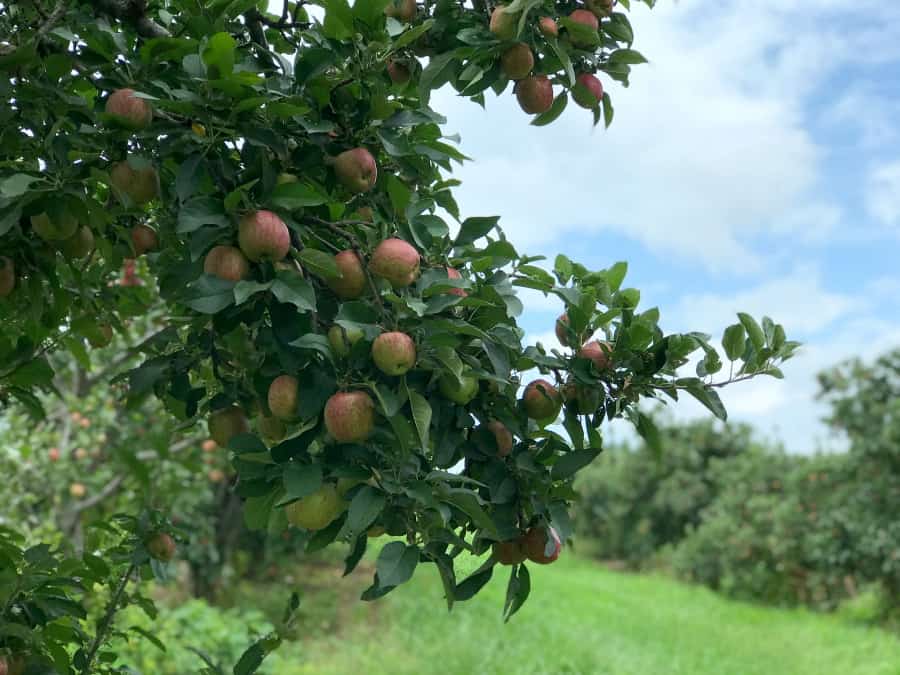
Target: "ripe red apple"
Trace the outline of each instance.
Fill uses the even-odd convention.
[[[57,462],[60,458],[61,455],[59,449],[53,446],[48,452],[48,457],[51,462]]]
[[[555,328],[555,333],[558,340],[562,346],[569,346],[568,337],[568,318],[567,313],[564,313],[557,318]]]
[[[136,256],[139,256],[149,251],[157,250],[158,242],[157,232],[148,226],[143,224],[138,224],[132,228],[130,234],[133,248]]]
[[[377,177],[377,167],[375,159],[366,148],[355,148],[341,153],[334,159],[333,165],[336,175],[339,181],[352,192],[361,193],[369,191],[375,184]]]
[[[512,433],[503,423],[498,420],[492,420],[486,425],[488,430],[492,433],[495,439],[497,447],[497,453],[498,457],[506,457],[511,453],[514,443],[514,439]]]
[[[511,540],[496,542],[492,546],[494,558],[502,565],[514,565],[523,562],[527,556],[522,544],[522,537]]]
[[[557,37],[559,31],[558,26],[555,20],[549,17],[541,17],[538,24],[539,30],[545,37]]]
[[[516,38],[518,18],[515,14],[507,12],[507,5],[498,5],[491,14],[489,27],[491,32],[500,40],[511,40]]]
[[[460,272],[454,268],[450,267],[446,267],[448,279],[462,279],[462,276]],[[468,296],[467,290],[460,288],[454,288],[447,291],[448,294],[455,295],[463,298]]]
[[[405,84],[411,79],[411,73],[407,65],[401,62],[394,60],[390,60],[387,65],[387,72],[392,82],[396,84]]]
[[[357,443],[362,442],[369,438],[374,429],[374,403],[369,395],[362,391],[338,392],[331,396],[325,405],[324,416],[325,425],[329,434],[337,441],[341,443]]]
[[[107,100],[105,108],[106,113],[114,116],[120,124],[134,130],[139,130],[147,127],[152,120],[152,108],[147,100],[134,96],[135,92],[129,88],[123,88],[112,93]]]
[[[563,397],[565,401],[574,407],[575,411],[579,414],[591,414],[597,411],[600,404],[602,389],[599,387],[594,387],[582,385],[569,381],[563,389]]]
[[[249,423],[242,409],[237,406],[233,405],[226,408],[220,409],[211,413],[208,422],[209,436],[221,447],[226,449],[232,437],[249,431]]]
[[[15,271],[15,266],[13,260],[5,256],[0,256],[0,298],[6,297],[10,295],[15,285],[16,280]]]
[[[216,450],[218,446],[214,440],[210,439],[203,440],[202,447],[203,452],[212,452]]]
[[[385,15],[396,19],[401,22],[407,23],[412,21],[415,17],[417,12],[416,0],[392,0],[384,9]]]
[[[389,238],[381,242],[376,248],[369,263],[369,269],[372,274],[384,278],[395,288],[401,288],[411,285],[419,275],[420,257],[416,249],[404,240],[397,238]]]
[[[92,230],[86,226],[80,226],[74,235],[60,243],[60,250],[68,260],[73,260],[83,258],[89,255],[94,249],[95,242]]]
[[[341,497],[333,483],[325,483],[315,492],[287,505],[284,510],[288,520],[292,525],[309,530],[319,530],[323,529],[333,522],[347,507],[346,502]]]
[[[241,250],[235,247],[223,245],[217,245],[208,252],[204,260],[203,272],[225,280],[236,282],[247,277],[250,271],[250,265]]]
[[[501,69],[508,78],[512,80],[520,80],[528,76],[531,72],[535,63],[532,51],[526,43],[519,42],[513,45],[502,54],[501,59]]]
[[[549,564],[557,560],[561,551],[561,543],[558,534],[554,528],[533,527],[529,529],[522,539],[522,545],[529,560],[539,564]],[[547,551],[548,545],[551,550],[549,554]]]
[[[297,408],[299,401],[299,382],[296,377],[285,374],[277,377],[271,384],[268,391],[268,404],[273,416],[282,420],[289,421],[297,418]]]
[[[610,367],[612,346],[609,342],[591,341],[582,346],[577,355],[592,361],[597,370],[602,371]]]
[[[286,225],[279,216],[270,211],[264,210],[248,212],[240,221],[238,239],[240,248],[249,260],[256,262],[266,259],[276,261],[282,260],[287,254],[290,248],[290,234]]]
[[[615,0],[584,0],[584,4],[588,10],[590,10],[593,14],[599,18],[607,17],[611,14]]]
[[[596,32],[599,27],[599,22],[597,17],[590,11],[582,9],[575,9],[569,16],[569,20],[587,27]],[[578,46],[587,47],[591,46],[591,42],[586,42],[580,39],[575,34],[570,34],[570,39],[573,45]]]
[[[552,84],[545,75],[535,75],[521,80],[516,84],[515,91],[517,99],[522,110],[529,114],[537,114],[545,112],[552,106],[554,96]]]
[[[86,494],[86,488],[83,483],[76,482],[69,485],[69,491],[70,495],[74,498],[79,499],[83,498]]]
[[[90,345],[95,348],[102,348],[108,346],[112,340],[113,334],[112,326],[107,323],[100,323],[88,328],[86,332],[87,339]]]
[[[172,537],[167,533],[159,532],[148,539],[145,543],[145,545],[151,557],[159,561],[168,562],[173,559],[176,551],[176,543]]]
[[[465,405],[475,398],[479,390],[478,379],[471,375],[463,374],[459,382],[453,375],[445,374],[439,379],[439,389],[443,396],[451,401],[460,405]]]
[[[338,325],[333,325],[329,330],[327,335],[330,346],[335,355],[340,358],[344,358],[348,356],[353,345],[360,340],[364,336],[363,331],[357,328],[346,329]]]
[[[549,382],[543,379],[539,379],[530,383],[525,389],[523,396],[523,405],[526,413],[530,418],[541,421],[555,418],[559,413],[562,403],[562,399],[557,389]]]
[[[159,180],[158,175],[154,167],[148,165],[140,168],[135,168],[127,161],[122,161],[113,165],[110,171],[110,182],[113,188],[121,195],[126,195],[135,205],[145,205],[159,195]]]
[[[574,95],[573,97],[578,105],[584,108],[591,109],[601,102],[603,95],[603,89],[601,81],[595,76],[589,73],[582,73],[576,76],[576,83],[584,86],[588,91],[588,95]]]
[[[53,218],[45,212],[30,217],[30,222],[35,233],[40,237],[46,241],[60,241],[65,240],[71,237],[76,233],[78,226],[78,222],[77,218],[74,214],[66,212],[54,214]]]
[[[343,299],[355,299],[362,296],[366,287],[366,277],[362,262],[354,250],[344,250],[335,255],[335,263],[341,275],[339,278],[332,278],[326,279],[326,284],[337,296]]]
[[[409,335],[398,331],[394,331],[380,334],[372,343],[372,358],[377,368],[387,375],[399,376],[409,371],[415,365],[417,353],[415,343]]]
[[[277,443],[284,439],[287,431],[284,423],[278,418],[261,415],[257,423],[258,429],[264,439],[271,443]]]

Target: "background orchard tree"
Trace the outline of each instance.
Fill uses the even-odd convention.
[[[574,476],[600,453],[602,422],[625,415],[651,440],[658,433],[637,402],[691,395],[724,419],[718,386],[760,374],[782,376],[777,366],[796,349],[779,324],[743,315],[723,336],[724,359],[704,333],[664,334],[657,308],[639,309],[640,292],[624,286],[625,262],[592,271],[560,255],[549,267],[517,251],[492,216],[463,217],[453,196],[452,163],[465,160],[429,103],[431,91],[446,85],[482,105],[488,92],[514,96],[538,126],[558,118],[570,98],[610,124],[612,103],[596,75],[627,84],[632,64],[642,63],[626,13],[601,0],[589,3],[514,0],[510,5],[324,0],[313,19],[302,3],[286,2],[278,15],[254,0],[176,1],[106,0],[99,2],[4,2],[0,16],[3,109],[0,113],[0,313],[0,397],[11,408],[21,404],[37,419],[47,415],[40,392],[53,393],[68,356],[91,376],[104,372],[103,347],[125,333],[132,318],[160,310],[160,328],[134,346],[142,361],[120,380],[127,388],[118,405],[134,411],[153,395],[182,434],[209,435],[229,451],[247,526],[275,534],[292,524],[304,530],[308,551],[349,541],[348,572],[357,566],[372,534],[399,537],[382,547],[366,601],[381,597],[410,578],[419,564],[433,563],[444,584],[447,605],[470,598],[489,580],[498,561],[512,564],[505,610],[508,617],[523,604],[531,588],[526,563],[552,563],[572,531],[568,513]],[[522,345],[517,287],[559,297],[564,351]],[[461,551],[484,554],[498,549],[467,579],[457,579],[454,562]],[[4,650],[24,647],[4,636]],[[678,373],[690,361],[697,374]]]

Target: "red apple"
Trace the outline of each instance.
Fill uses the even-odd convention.
[[[562,399],[557,389],[545,379],[539,379],[530,383],[525,389],[523,396],[523,406],[528,417],[537,420],[555,419],[559,412],[562,404]]]
[[[333,164],[336,176],[343,185],[353,192],[360,193],[369,191],[375,184],[377,177],[377,167],[375,159],[366,148],[355,148],[341,153],[334,159]]]
[[[377,368],[387,375],[398,376],[407,373],[416,363],[416,347],[412,338],[407,334],[396,331],[380,334],[372,343],[372,358]]]
[[[591,414],[597,411],[600,404],[602,388],[583,385],[570,381],[563,387],[563,397],[567,403],[571,405],[578,414]]]
[[[155,250],[158,246],[158,239],[156,231],[144,224],[138,224],[131,229],[131,236],[132,246],[137,257],[147,252]]]
[[[103,348],[111,343],[113,335],[113,328],[107,323],[100,323],[89,327],[86,331],[86,336],[90,345],[95,348]]]
[[[603,95],[603,89],[601,81],[595,76],[589,73],[581,73],[576,78],[576,83],[585,87],[589,93],[574,96],[576,103],[583,108],[591,109],[601,102]]]
[[[450,267],[446,267],[448,279],[462,279],[462,276],[460,272],[454,268]],[[468,296],[467,290],[460,288],[453,288],[448,291],[447,290],[448,294],[455,295],[463,298]]]
[[[133,130],[139,130],[147,127],[152,120],[152,108],[147,100],[134,96],[134,90],[129,88],[123,88],[112,93],[107,100],[105,108],[106,113],[115,117],[119,123]]]
[[[324,416],[325,425],[329,434],[337,441],[341,443],[357,443],[362,442],[369,438],[374,429],[374,403],[369,395],[362,391],[338,392],[331,396],[325,405]]]
[[[395,288],[401,288],[411,285],[419,275],[420,257],[416,249],[404,240],[396,238],[390,238],[381,242],[376,248],[369,263],[369,269],[372,274],[384,278]]]
[[[495,439],[497,447],[497,453],[498,457],[506,457],[511,453],[514,443],[514,439],[512,433],[503,423],[498,420],[492,420],[486,425],[488,430],[492,433]]]
[[[214,440],[210,439],[203,440],[202,447],[203,452],[212,452],[216,450],[218,446]]]
[[[394,60],[390,60],[387,65],[387,72],[392,82],[396,84],[405,84],[411,79],[411,73],[407,65],[401,62]]]
[[[60,250],[67,259],[71,260],[83,258],[87,256],[93,251],[95,243],[93,232],[86,226],[80,226],[74,235],[60,243]]]
[[[508,78],[512,80],[520,80],[528,76],[531,72],[535,63],[533,54],[529,46],[524,43],[520,42],[513,45],[502,54],[501,59],[501,69]]]
[[[568,337],[568,318],[567,313],[564,313],[557,318],[555,328],[555,333],[558,340],[562,346],[569,346]]]
[[[48,452],[48,457],[51,462],[57,462],[60,458],[61,454],[58,448],[52,446]]]
[[[233,405],[213,412],[208,419],[209,436],[221,447],[225,449],[232,437],[249,431],[249,424],[243,411],[240,407]]]
[[[495,559],[502,565],[514,565],[523,562],[527,556],[522,544],[522,538],[520,537],[515,539],[507,541],[495,542],[492,547]]]
[[[240,249],[232,246],[218,245],[209,251],[204,259],[203,272],[225,280],[236,282],[247,277],[250,271],[250,264]]]
[[[522,539],[522,545],[529,560],[539,564],[549,564],[557,560],[561,551],[561,543],[558,534],[554,528],[533,527],[526,533]],[[551,552],[546,552],[549,547]]]
[[[74,214],[67,212],[56,212],[52,219],[47,212],[43,212],[30,217],[30,222],[35,233],[45,241],[56,242],[65,240],[75,235],[78,227],[78,219]]]
[[[344,250],[335,255],[335,263],[341,275],[339,278],[326,278],[326,284],[337,296],[343,299],[355,299],[362,296],[366,287],[366,277],[362,262],[354,250]]]
[[[263,438],[271,443],[277,443],[284,439],[287,430],[284,423],[278,418],[261,415],[257,423],[258,429]]]
[[[559,31],[558,26],[555,20],[549,17],[541,17],[538,24],[539,30],[545,37],[557,37]]]
[[[554,96],[552,84],[545,75],[536,75],[520,80],[516,85],[515,91],[518,102],[523,111],[530,114],[537,114],[545,112],[552,106]]]
[[[159,195],[159,177],[154,167],[149,165],[134,168],[128,161],[122,161],[113,165],[110,171],[110,182],[112,186],[120,195],[124,195],[137,205],[144,205],[151,201]]]
[[[16,280],[15,271],[15,266],[13,260],[5,256],[0,256],[0,298],[6,297],[10,295],[15,285]]]
[[[296,377],[284,374],[277,377],[270,385],[268,392],[268,404],[273,416],[282,420],[289,421],[297,418],[297,408],[299,401],[299,382]]]
[[[280,261],[286,256],[290,248],[290,234],[286,225],[279,216],[270,211],[264,210],[248,212],[240,221],[238,239],[240,249],[249,260],[256,262],[263,260]]]
[[[615,0],[584,0],[584,4],[588,10],[590,10],[593,14],[599,18],[607,17],[611,14]]]
[[[401,22],[408,23],[412,21],[415,17],[417,12],[416,0],[392,0],[384,9],[385,15],[396,19]]]
[[[168,533],[160,532],[154,535],[144,543],[151,557],[159,561],[168,562],[173,559],[176,551],[176,542]]]
[[[609,342],[591,341],[582,346],[578,353],[579,357],[591,360],[597,370],[602,371],[610,367],[612,346]]]
[[[569,15],[569,19],[574,22],[585,26],[595,32],[599,29],[599,19],[590,11],[582,9],[576,9]],[[590,47],[592,43],[582,40],[571,32],[570,39],[573,45],[584,47]]]
[[[491,32],[500,40],[511,40],[516,38],[518,18],[515,14],[507,12],[507,5],[498,5],[491,14],[489,27]]]

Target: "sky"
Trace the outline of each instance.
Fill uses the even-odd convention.
[[[617,111],[611,129],[592,128],[590,114],[572,105],[552,126],[535,128],[510,93],[487,100],[486,111],[447,88],[434,95],[431,106],[447,116],[446,134],[460,133],[462,150],[474,159],[454,172],[463,182],[456,195],[464,215],[501,215],[501,226],[520,251],[554,257],[559,251],[597,270],[623,259],[630,263],[627,284],[642,289],[641,308],[660,307],[665,331],[702,330],[718,337],[739,310],[772,317],[805,346],[784,368],[785,380],[761,378],[722,391],[731,419],[751,423],[763,437],[782,442],[791,453],[842,447],[820,420],[826,411],[816,400],[816,372],[855,355],[870,359],[900,343],[900,3],[868,0],[706,0],[660,0],[655,10],[635,5],[630,15],[638,48],[651,62],[635,68],[628,89],[601,76]],[[555,347],[552,332],[560,301],[529,294],[521,322],[531,338]],[[706,416],[706,410],[688,400],[671,412],[678,420]]]

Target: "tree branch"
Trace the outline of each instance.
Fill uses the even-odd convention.
[[[102,644],[111,625],[118,608],[119,603],[129,580],[136,568],[136,564],[132,561],[126,571],[123,575],[111,599],[104,615],[98,624],[97,632],[86,656],[84,664],[81,670],[83,675],[88,675],[91,671],[91,665],[96,654]]]
[[[133,22],[140,36],[147,38],[171,37],[170,32],[165,28],[146,16],[146,0],[95,0],[94,5],[100,11],[120,20]]]
[[[66,7],[66,0],[59,0],[52,11],[35,33],[34,40],[37,42],[56,25],[65,13]]]

